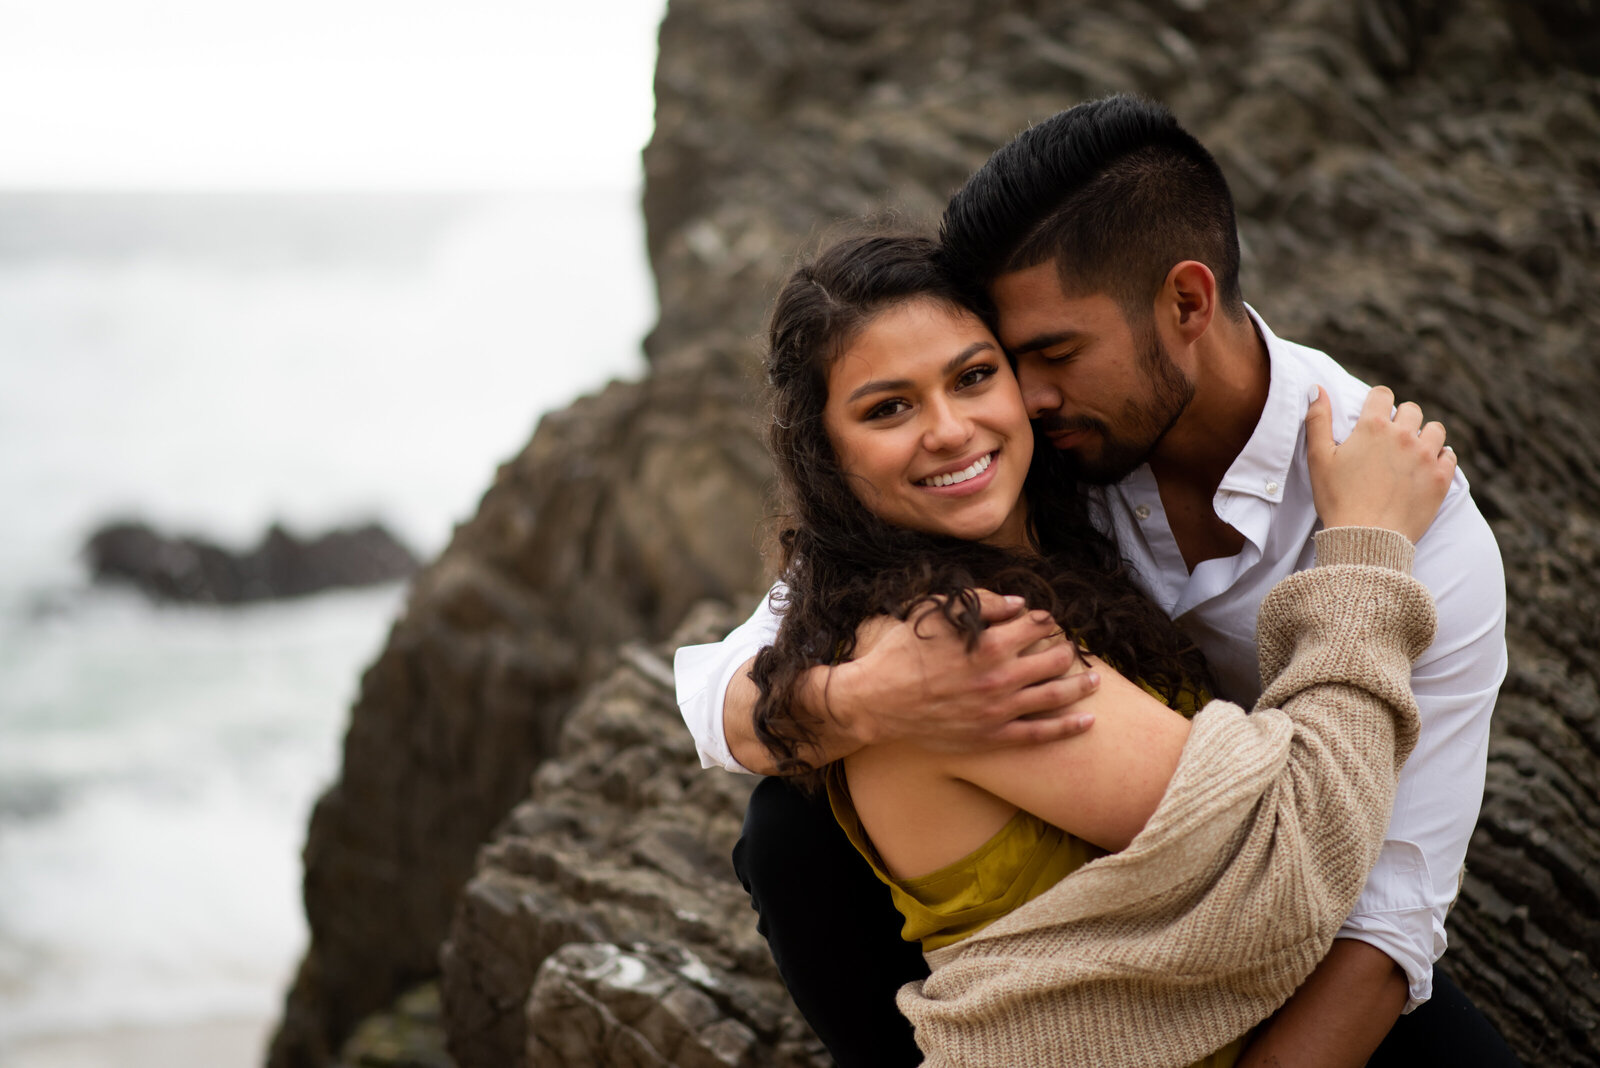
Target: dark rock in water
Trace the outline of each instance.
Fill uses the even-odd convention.
[[[744,783],[698,769],[673,716],[658,658],[620,652],[661,647],[693,603],[708,596],[749,608],[764,582],[755,546],[769,468],[756,434],[752,340],[795,249],[837,221],[889,204],[914,223],[932,223],[954,186],[1026,123],[1110,90],[1162,97],[1222,162],[1240,207],[1244,292],[1280,336],[1318,346],[1442,418],[1506,558],[1511,669],[1495,714],[1484,803],[1443,963],[1529,1064],[1600,1067],[1600,471],[1600,363],[1593,350],[1600,333],[1600,5],[1492,0],[1111,0],[1093,5],[1029,0],[672,0],[663,24],[644,206],[662,317],[647,343],[653,374],[547,416],[440,558],[424,571],[353,709],[340,780],[317,804],[307,841],[305,899],[312,937],[273,1045],[272,1066],[326,1066],[361,1021],[443,967],[444,1027],[461,1068],[556,1064],[801,1064],[816,1051],[779,991],[726,859]]]
[[[85,552],[94,582],[128,583],[158,600],[222,604],[233,604],[306,595],[330,588],[372,585],[407,578],[418,568],[416,558],[395,536],[376,523],[331,532],[304,541],[274,523],[257,548],[239,554],[197,537],[162,535],[140,522],[119,522],[102,527],[87,541]]]

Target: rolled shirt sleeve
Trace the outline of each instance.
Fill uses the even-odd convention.
[[[723,724],[723,705],[727,688],[744,663],[773,642],[778,632],[780,617],[772,607],[773,596],[782,592],[784,587],[780,584],[761,600],[750,617],[718,643],[680,647],[675,653],[674,670],[676,693],[681,715],[694,738],[702,768],[720,767],[734,772],[751,773],[733,755],[727,742]]]
[[[1394,809],[1380,856],[1356,905],[1338,936],[1369,942],[1395,960],[1407,974],[1409,989],[1407,1013],[1432,995],[1432,965],[1446,948],[1445,919],[1459,889],[1467,847],[1482,804],[1490,721],[1498,689],[1506,673],[1505,588],[1501,558],[1490,529],[1471,502],[1460,474],[1457,483],[1430,530],[1418,544],[1414,573],[1435,596],[1440,624],[1435,642],[1415,664],[1412,681],[1422,720],[1419,740],[1400,777]]]

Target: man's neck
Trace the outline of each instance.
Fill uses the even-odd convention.
[[[1251,438],[1265,406],[1270,384],[1270,365],[1266,345],[1248,315],[1237,322],[1220,315],[1197,344],[1194,376],[1195,396],[1152,454],[1149,464],[1159,484],[1180,483],[1211,497],[1229,468]]]
[[[1162,440],[1150,462],[1171,531],[1190,572],[1202,561],[1235,555],[1243,548],[1244,536],[1217,517],[1211,503],[1224,475],[1249,441],[1265,407],[1270,381],[1270,365],[1266,345],[1249,317],[1238,323],[1222,317],[1197,344],[1194,399]]]

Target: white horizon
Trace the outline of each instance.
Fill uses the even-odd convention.
[[[631,0],[605,5],[534,4],[503,0],[276,0],[123,0],[0,0],[0,191],[436,192],[638,187],[643,177],[638,155],[650,135],[656,35],[665,0]]]

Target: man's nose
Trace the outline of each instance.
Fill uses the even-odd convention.
[[[1056,411],[1062,406],[1063,398],[1060,391],[1043,371],[1024,362],[1017,367],[1017,379],[1029,419],[1036,419],[1045,414]]]

